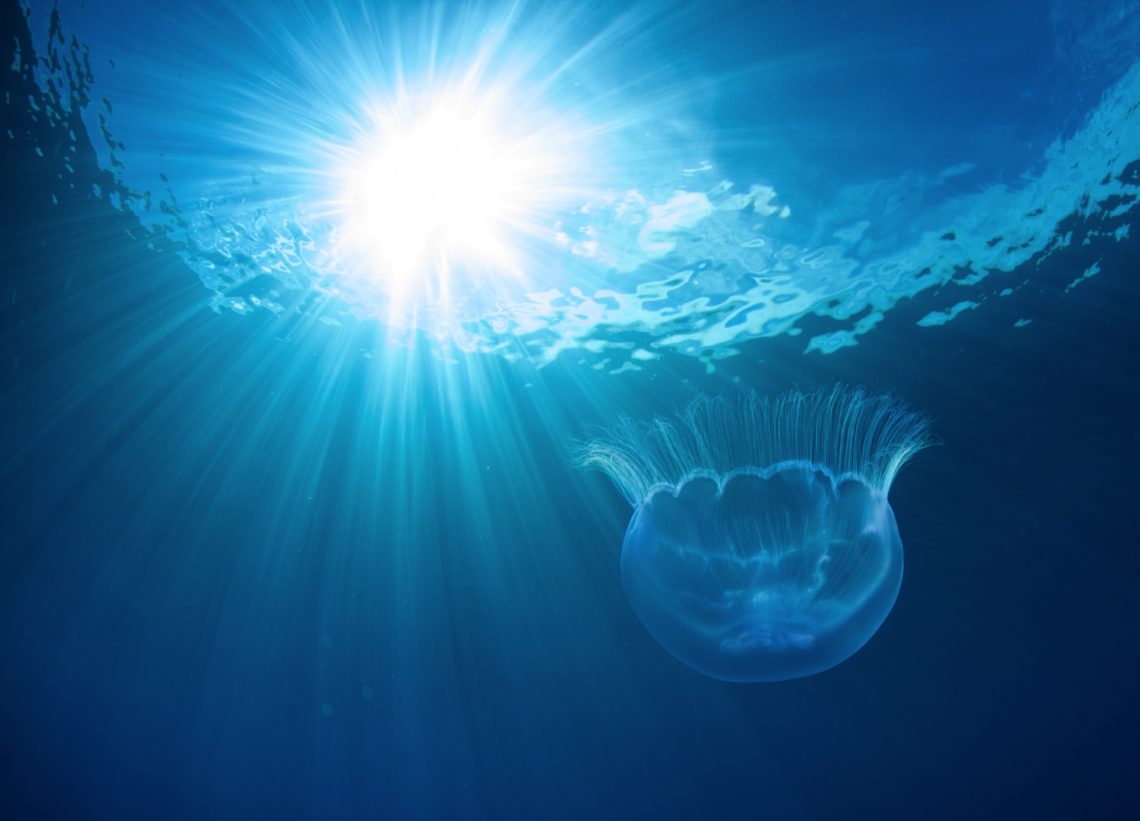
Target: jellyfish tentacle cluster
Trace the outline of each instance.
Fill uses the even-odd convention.
[[[632,607],[649,632],[678,659],[709,676],[730,681],[779,681],[813,674],[835,666],[857,652],[879,628],[893,607],[902,583],[903,547],[887,495],[900,468],[929,442],[928,420],[890,397],[840,386],[823,392],[786,394],[777,398],[697,399],[676,419],[656,419],[644,426],[627,419],[583,449],[583,464],[604,470],[634,507],[620,556],[623,585]]]

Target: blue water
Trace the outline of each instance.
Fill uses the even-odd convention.
[[[959,3],[950,11],[901,2],[607,7],[313,3],[60,3],[4,4],[0,336],[0,814],[5,818],[703,818],[1129,817],[1138,793],[1136,481],[1140,288],[1135,209],[1140,178],[1140,7],[1135,1]],[[622,590],[620,550],[631,507],[603,474],[578,470],[573,454],[623,413],[638,421],[675,412],[695,396],[774,395],[842,383],[898,396],[930,418],[937,443],[910,462],[889,493],[907,559],[895,608],[864,648],[831,670],[786,682],[731,685],[676,661],[644,628]],[[439,93],[498,115],[525,184],[495,198],[468,165],[516,173],[468,139],[441,152],[442,180],[409,155],[375,173],[370,140],[422,115]],[[351,181],[410,168],[433,184],[381,203],[384,219],[435,221],[413,254],[385,255],[412,231],[357,219],[366,208]]]

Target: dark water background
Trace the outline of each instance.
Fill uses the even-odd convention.
[[[931,292],[897,308],[857,346],[826,356],[805,356],[797,339],[758,340],[721,364],[714,383],[700,362],[678,357],[619,380],[562,360],[538,372],[489,358],[447,369],[423,351],[384,365],[357,352],[380,343],[376,328],[334,329],[266,315],[240,318],[204,310],[200,283],[173,255],[149,248],[126,213],[58,184],[67,133],[29,122],[28,78],[5,72],[5,124],[20,135],[3,148],[0,373],[0,814],[5,818],[338,817],[633,818],[798,818],[1129,817],[1138,802],[1140,644],[1137,631],[1140,294],[1136,239],[1075,244],[1008,278],[1019,300],[992,301],[940,328],[917,328],[914,321],[947,302]],[[621,593],[617,554],[629,509],[602,476],[577,473],[566,462],[567,443],[618,412],[665,410],[735,377],[769,392],[842,380],[897,393],[932,416],[941,444],[908,466],[891,492],[908,562],[901,597],[879,634],[853,659],[822,675],[774,686],[724,685],[676,663],[642,629]],[[1064,287],[1098,258],[1103,272],[1068,293]],[[76,176],[98,178],[90,148],[83,148]],[[22,15],[5,0],[4,31],[19,31]],[[60,206],[36,192],[59,191]]]

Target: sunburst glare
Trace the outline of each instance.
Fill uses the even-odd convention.
[[[462,83],[372,103],[352,144],[331,151],[331,197],[326,207],[335,226],[331,244],[344,261],[340,271],[385,294],[392,314],[403,314],[423,303],[448,303],[455,278],[470,288],[524,277],[529,247],[546,245],[555,238],[553,210],[574,199],[574,170],[588,150],[588,138],[550,111],[539,122],[520,116],[521,106],[507,88],[480,89],[478,78],[469,76]]]

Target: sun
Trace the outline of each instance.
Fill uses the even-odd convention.
[[[445,301],[455,279],[519,277],[522,273],[523,257],[520,249],[549,230],[543,218],[569,168],[567,154],[553,150],[557,142],[549,132],[548,123],[536,124],[519,115],[520,107],[501,93],[472,94],[469,90],[428,93],[374,109],[367,129],[341,154],[334,177],[336,181],[335,207],[340,246],[359,276],[380,288],[396,303],[410,299]]]

